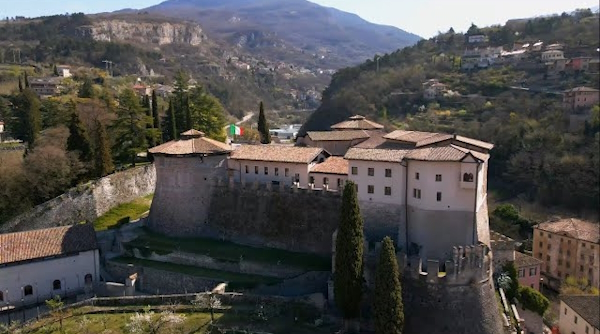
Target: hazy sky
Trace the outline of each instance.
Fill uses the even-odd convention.
[[[586,8],[598,6],[598,0],[440,0],[311,0],[317,3],[355,13],[372,22],[396,26],[424,37],[431,37],[439,31],[445,31],[452,27],[457,31],[465,31],[472,22],[479,26],[486,26],[494,24],[503,24],[507,19],[566,12],[579,8]],[[117,10],[124,8],[144,8],[163,1],[160,0],[5,0],[0,0],[0,17],[20,15],[30,17],[36,16],[77,12],[92,13]]]

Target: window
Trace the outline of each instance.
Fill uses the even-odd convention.
[[[329,183],[329,181],[327,177],[324,177],[323,180],[323,185],[328,185]]]
[[[567,250],[567,256],[570,256],[571,255],[570,250]]]
[[[589,328],[586,324],[585,331],[586,332],[584,333],[589,334]]]
[[[339,189],[342,185],[342,179],[340,178],[337,179],[337,185]]]
[[[548,239],[551,239],[552,237],[552,235],[550,234],[548,234]]]
[[[594,245],[592,245],[589,247],[593,250],[594,249]]]
[[[389,177],[388,178],[392,177],[392,170],[390,169],[385,169],[385,177]]]
[[[473,182],[473,178],[474,178],[472,173],[464,173],[463,176],[463,182]]]
[[[582,243],[582,247],[586,248],[584,247],[586,247],[585,243]]]
[[[356,175],[358,174],[358,170],[357,167],[352,167],[351,170],[352,175]]]
[[[543,236],[543,232],[541,230],[539,233],[540,236]]]
[[[384,194],[387,196],[391,196],[391,187],[385,187],[384,190]]]
[[[268,175],[268,167],[264,167],[264,175]]]
[[[546,257],[547,262],[548,261],[550,261],[550,257],[548,254]]]
[[[300,180],[299,181],[300,177],[300,174],[296,173],[294,178],[295,182],[299,182]]]
[[[564,313],[566,316],[567,312],[567,308],[564,309]]]
[[[584,268],[583,265],[580,265],[580,272],[583,272]]]
[[[311,176],[309,178],[309,184],[314,184],[314,178],[315,177]]]
[[[593,264],[594,262],[594,257],[595,256],[591,255],[590,254],[589,259],[590,264]]]
[[[576,316],[574,316],[574,322],[576,325],[578,321],[578,317]]]
[[[519,269],[518,276],[518,277],[523,278],[521,277],[525,277],[525,269]]]
[[[415,179],[418,180],[419,180],[419,178],[420,176],[418,172],[416,173],[415,174]]]
[[[249,166],[247,165],[245,165],[245,173],[248,174],[249,172]]]
[[[33,295],[33,287],[30,285],[28,285],[23,288],[23,292],[24,296],[26,296]]]
[[[541,259],[542,259],[542,253],[538,253],[538,258]]]
[[[285,177],[289,177],[289,168],[285,168],[284,171],[284,175]]]
[[[254,170],[255,174],[258,174],[258,166],[255,166]]]
[[[374,176],[374,168],[368,168],[368,176]]]
[[[442,175],[440,174],[436,174],[436,182],[441,182],[442,180]]]
[[[369,194],[373,194],[374,192],[374,186],[372,185],[368,185],[368,192]]]
[[[580,260],[583,261],[584,261],[584,256],[582,253],[580,256]]]
[[[534,288],[534,284],[530,284],[530,287],[533,288]]]
[[[543,242],[540,241],[539,243],[539,247],[543,247]]]
[[[85,284],[88,285],[92,283],[93,282],[93,278],[91,274],[90,275],[89,273],[85,275],[84,280]]]
[[[61,281],[59,280],[54,280],[53,283],[53,290],[60,290],[61,288]]]
[[[559,259],[558,261],[558,265],[562,265],[562,259]]]
[[[537,268],[533,267],[535,268],[530,268],[529,271],[529,276],[535,276],[537,273]]]
[[[439,203],[442,199],[442,194],[441,192],[437,192],[437,200]]]
[[[275,167],[274,170],[274,174],[275,176],[279,176],[279,168]]]
[[[551,244],[548,244],[547,247],[548,250],[552,249],[551,248]]]
[[[421,198],[421,191],[422,190],[414,188],[416,189],[413,189],[413,197],[419,199]]]

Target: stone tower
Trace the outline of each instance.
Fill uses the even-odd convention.
[[[187,236],[200,234],[206,222],[214,180],[218,178],[226,178],[226,160],[232,149],[229,145],[206,137],[202,132],[195,130],[190,130],[180,134],[180,139],[168,142],[153,148],[148,151],[154,157],[157,179],[155,192],[150,211],[148,227],[157,232],[171,236]]]

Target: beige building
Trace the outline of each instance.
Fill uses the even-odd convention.
[[[570,218],[546,222],[535,226],[533,236],[533,256],[544,262],[542,269],[542,275],[548,278],[548,283],[557,286],[554,282],[558,283],[568,277],[585,278],[593,286],[599,288],[600,284],[599,274],[600,270],[600,226],[596,223]]]
[[[30,88],[39,96],[50,96],[57,95],[60,90],[60,85],[62,78],[60,77],[50,77],[46,78],[29,78],[30,84]]]
[[[325,188],[335,190],[343,190],[344,185],[348,177],[348,161],[341,157],[331,156],[322,163],[316,165],[311,168],[309,174],[309,182],[316,188]]]
[[[330,155],[328,152],[321,148],[311,147],[299,147],[280,145],[243,145],[232,152],[227,164],[228,168],[233,175],[235,180],[242,183],[254,183],[278,185],[282,184],[290,186],[295,183],[301,187],[309,187],[309,172],[316,164],[324,162]]]
[[[564,59],[564,52],[561,50],[548,50],[550,51],[546,51],[542,52],[541,57],[542,62],[551,61],[558,59]]]
[[[561,334],[600,334],[600,299],[598,296],[588,295],[564,295],[560,297],[559,330]]]
[[[592,107],[600,102],[600,91],[596,89],[588,87],[577,87],[563,92],[563,107],[568,110],[575,110],[581,108]]]

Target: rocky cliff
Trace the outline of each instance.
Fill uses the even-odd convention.
[[[98,41],[121,41],[160,45],[176,43],[188,44],[194,46],[200,45],[206,38],[201,27],[197,24],[187,23],[151,22],[137,22],[114,19],[112,20],[102,20],[96,21],[91,25],[80,28],[80,33],[85,37],[90,37]]]

